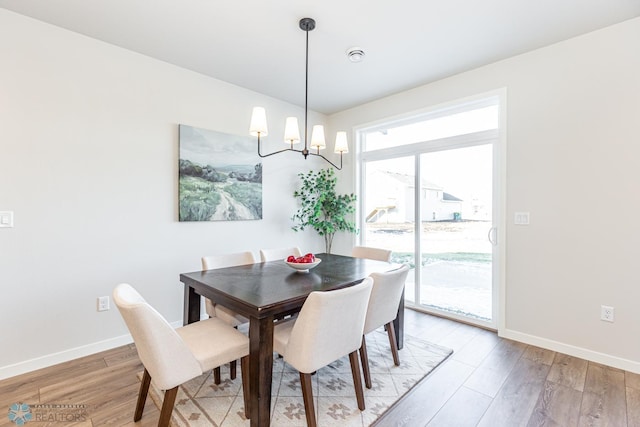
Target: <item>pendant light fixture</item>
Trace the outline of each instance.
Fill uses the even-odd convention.
[[[310,141],[308,138],[308,127],[307,123],[308,115],[308,80],[309,34],[315,27],[315,20],[311,18],[304,18],[299,21],[299,26],[306,34],[305,77],[304,133],[304,149],[294,149],[294,144],[301,143],[300,133],[298,125],[298,121],[296,117],[287,117],[285,122],[284,141],[290,147],[267,154],[261,154],[261,137],[267,136],[268,132],[265,109],[262,107],[254,107],[251,119],[250,128],[250,134],[258,137],[258,155],[261,157],[267,157],[276,154],[288,151],[301,152],[305,159],[310,155],[321,157],[335,168],[341,170],[343,165],[342,160],[343,153],[348,153],[347,133],[343,131],[337,132],[334,149],[334,153],[340,154],[340,166],[338,166],[322,155],[320,154],[320,150],[326,148],[324,133],[324,129],[322,125],[313,125]]]

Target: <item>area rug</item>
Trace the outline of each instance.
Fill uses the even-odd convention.
[[[404,347],[399,353],[401,366],[394,366],[386,332],[381,330],[368,334],[367,341],[373,389],[364,388],[366,410],[360,411],[357,406],[348,356],[320,370],[312,377],[314,400],[318,426],[362,427],[369,426],[415,385],[448,357],[453,351],[413,337],[405,336]],[[239,370],[237,380],[229,380],[228,366],[222,368],[222,383],[215,386],[211,371],[180,386],[171,422],[172,427],[212,426],[219,427],[246,427],[251,424],[244,416],[244,407]],[[298,372],[281,359],[274,356],[271,411],[271,426],[302,427],[307,426]],[[155,404],[161,408],[163,393],[151,383],[150,394]]]

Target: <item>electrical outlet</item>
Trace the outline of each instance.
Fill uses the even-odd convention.
[[[98,297],[98,304],[97,311],[106,311],[110,309],[110,301],[109,296]]]
[[[606,306],[602,305],[601,308],[601,320],[603,321],[614,322],[614,308],[609,306]]]
[[[0,213],[0,227],[7,228],[12,228],[13,226],[13,211],[3,211],[1,212]]]
[[[514,217],[514,224],[519,225],[529,225],[530,221],[530,213],[528,212],[515,212]]]

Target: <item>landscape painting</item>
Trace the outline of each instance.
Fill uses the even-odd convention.
[[[179,221],[229,221],[262,219],[262,164],[257,152],[255,139],[248,136],[244,137],[183,125],[179,125]]]

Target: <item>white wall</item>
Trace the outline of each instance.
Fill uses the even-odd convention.
[[[640,373],[640,281],[637,270],[640,238],[637,213],[640,209],[640,199],[637,188],[640,178],[640,17],[617,25],[386,98],[331,116],[330,123],[333,128],[349,128],[505,87],[507,91],[506,254],[506,311],[501,335],[631,370]],[[512,225],[515,211],[530,211],[532,223],[527,227]],[[615,323],[600,322],[600,308],[603,304],[615,307]],[[623,207],[611,213],[610,206]]]
[[[301,108],[0,9],[0,210],[15,211],[15,228],[0,228],[0,378],[121,344],[128,334],[115,306],[108,312],[96,312],[96,297],[110,294],[116,284],[127,281],[136,287],[172,322],[181,322],[183,291],[178,274],[200,269],[200,256],[251,249],[257,256],[259,248],[298,245],[305,251],[323,252],[324,242],[311,230],[295,234],[290,219],[297,207],[292,195],[299,171],[327,167],[315,157],[304,161],[301,155],[289,153],[263,159],[263,221],[184,223],[177,222],[178,123],[240,135],[247,135],[252,106],[261,105],[267,108],[271,145],[265,151],[280,147],[285,116],[295,114],[302,118]],[[311,113],[310,122],[325,121],[325,117]]]

